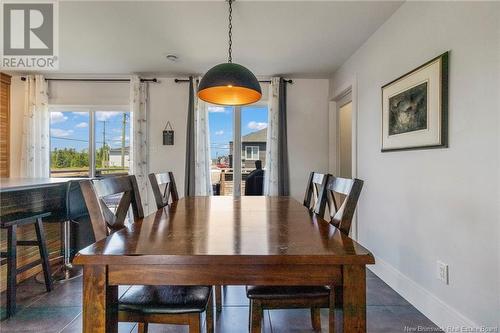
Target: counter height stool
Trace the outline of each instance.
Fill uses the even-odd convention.
[[[51,215],[50,212],[25,212],[9,214],[0,217],[0,228],[7,229],[7,252],[2,252],[1,256],[7,258],[7,305],[6,314],[7,318],[16,314],[16,285],[17,275],[30,269],[41,263],[43,269],[45,284],[47,292],[52,291],[52,281],[48,255],[42,219]],[[17,246],[38,246],[40,255],[40,259],[18,268],[17,265]],[[30,224],[34,224],[36,232],[37,240],[17,240],[17,227]]]
[[[71,180],[66,183],[64,206],[59,214],[52,214],[51,219],[46,223],[56,223],[61,225],[61,242],[62,262],[56,266],[52,266],[52,278],[53,282],[60,282],[60,283],[74,279],[82,275],[82,268],[77,266],[73,266],[71,262],[72,254],[71,241],[72,233],[71,235],[72,224],[79,224],[79,220],[84,216],[88,216],[88,212],[85,205],[79,184],[80,180]],[[37,282],[42,283],[44,279],[40,272],[36,277]]]

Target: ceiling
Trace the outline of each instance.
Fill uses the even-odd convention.
[[[203,73],[214,65],[227,60],[227,4],[223,1],[183,1],[121,2],[69,1],[60,3],[59,16],[60,73],[73,74],[156,74],[175,75]],[[279,74],[297,77],[325,77],[336,70],[351,55],[395,12],[402,2],[386,1],[353,2],[271,1],[238,1],[233,4],[233,61],[245,65],[256,74],[264,76]],[[180,58],[175,62],[166,60],[166,54],[175,54]]]

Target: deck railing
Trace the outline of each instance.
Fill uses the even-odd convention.
[[[214,187],[219,188],[219,195],[223,196],[224,195],[232,195],[234,192],[234,172],[233,168],[223,168],[219,169],[212,169],[211,171],[212,175],[211,180],[212,178],[212,183]],[[245,189],[245,181],[249,173],[256,169],[253,168],[242,168],[241,177],[242,175],[241,188],[241,193],[244,193]]]

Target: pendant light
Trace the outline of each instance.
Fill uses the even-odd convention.
[[[198,97],[204,101],[215,104],[222,105],[230,105],[234,106],[250,104],[259,101],[262,95],[260,84],[254,74],[244,66],[232,62],[232,2],[235,0],[228,0],[229,6],[229,33],[228,62],[217,65],[211,68],[201,79],[198,90]]]

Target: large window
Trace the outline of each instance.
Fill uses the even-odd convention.
[[[211,147],[211,156],[212,160],[211,167],[212,182],[215,195],[239,195],[245,193],[245,182],[248,175],[255,170],[258,162],[264,167],[265,163],[267,132],[268,110],[266,105],[253,105],[252,106],[234,107],[209,106],[209,120]]]
[[[99,108],[77,107],[51,107],[50,117],[51,177],[96,177],[112,174],[128,174],[130,165],[130,129],[130,114],[126,107]]]

